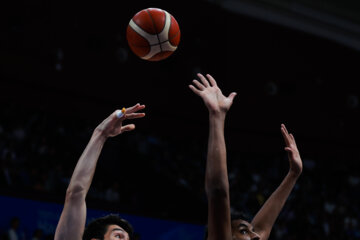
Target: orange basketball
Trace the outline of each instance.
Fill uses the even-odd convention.
[[[180,40],[180,31],[178,23],[173,16],[164,10],[157,8],[149,8],[140,11],[131,19],[127,28],[127,40],[131,49],[136,55],[145,60],[154,61],[159,61],[168,57],[176,50]]]

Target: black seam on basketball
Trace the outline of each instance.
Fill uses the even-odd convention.
[[[155,29],[156,34],[160,47],[161,52],[163,51],[161,45],[160,41],[159,36],[156,30],[156,26],[153,18],[152,17],[152,16],[148,9],[146,11],[149,15],[152,21],[153,25],[153,26]],[[165,15],[165,20],[164,27],[166,23],[166,13]],[[150,46],[154,46],[155,45],[150,45]],[[158,44],[154,44],[156,45]]]
[[[179,35],[180,34],[180,30],[170,39],[169,40],[169,41],[173,39]]]
[[[178,47],[173,45],[172,45],[170,41],[171,40],[178,36],[179,32],[180,33],[180,29],[175,35],[175,36],[172,37],[172,38],[165,41],[159,43],[162,44],[168,42],[169,42],[171,46]],[[155,44],[154,45],[150,45],[150,46],[154,46],[159,44]]]

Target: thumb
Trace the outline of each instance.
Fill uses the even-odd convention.
[[[232,102],[233,100],[237,94],[236,92],[232,92],[228,97]]]
[[[289,147],[285,147],[285,151],[287,152],[288,156],[290,162],[294,160],[295,156],[294,150]]]
[[[135,129],[135,125],[133,124],[129,124],[121,127],[121,132],[130,131],[134,130]]]
[[[288,156],[293,156],[294,153],[292,148],[288,147],[283,148],[285,149],[285,151],[290,155]]]
[[[292,152],[292,149],[289,147],[285,147],[284,150],[288,152]]]

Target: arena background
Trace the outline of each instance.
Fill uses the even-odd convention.
[[[134,219],[133,224],[142,239],[190,239],[201,239],[203,226],[206,222],[206,200],[204,192],[204,175],[208,124],[207,111],[200,99],[187,88],[197,72],[212,73],[225,94],[235,91],[239,93],[227,117],[226,136],[233,210],[242,210],[255,214],[265,200],[278,185],[287,172],[288,164],[279,124],[284,123],[295,136],[304,162],[304,171],[277,222],[270,239],[356,239],[360,237],[359,220],[359,96],[360,4],[354,0],[317,2],[304,0],[208,1],[177,2],[169,1],[150,1],[73,2],[31,0],[9,2],[1,8],[0,69],[0,119],[1,197],[0,231],[4,240],[12,217],[20,218],[19,234],[29,240],[37,227],[43,231],[42,239],[52,239],[51,231],[61,210],[66,187],[76,162],[97,124],[115,109],[132,105],[138,102],[146,104],[146,119],[136,120],[137,130],[109,140],[104,147],[87,201],[91,218],[110,212],[116,212]],[[167,60],[155,63],[143,61],[130,52],[125,37],[126,28],[130,18],[138,11],[150,7],[166,9],[177,19],[181,30],[181,41],[178,50]],[[47,228],[39,215],[49,203],[52,218]],[[157,228],[156,234],[149,229],[147,225]]]

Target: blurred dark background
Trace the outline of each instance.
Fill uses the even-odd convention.
[[[327,2],[266,0],[248,1],[194,1],[190,3],[169,1],[135,2],[69,2],[33,0],[10,2],[2,8],[0,40],[0,130],[1,194],[11,196],[62,203],[67,185],[77,160],[96,126],[115,109],[139,103],[146,104],[146,118],[134,121],[137,126],[136,131],[108,140],[101,156],[87,202],[89,206],[132,214],[202,224],[206,223],[207,210],[204,192],[204,177],[208,124],[208,113],[201,100],[187,88],[198,72],[212,74],[226,95],[235,90],[238,94],[227,118],[226,134],[232,201],[233,208],[254,214],[287,173],[288,166],[279,124],[284,123],[295,136],[304,162],[304,170],[272,233],[271,239],[356,239],[360,237],[359,222],[359,124],[359,96],[360,4],[355,1]],[[181,32],[181,44],[172,56],[162,62],[147,62],[136,57],[128,47],[125,34],[128,22],[137,11],[149,7],[158,7],[166,10],[177,19]]]

